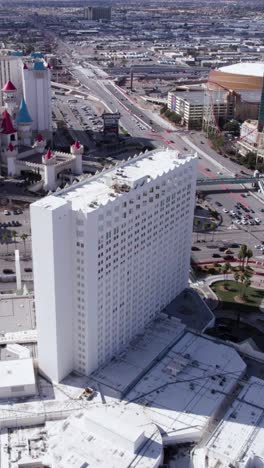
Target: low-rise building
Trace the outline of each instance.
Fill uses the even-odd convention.
[[[169,92],[168,95],[168,108],[178,114],[182,117],[182,124],[186,126],[189,129],[195,128],[198,129],[202,127],[205,109],[206,105],[206,101],[205,90],[188,90],[184,91],[176,91],[175,93]],[[218,117],[226,118],[227,112],[227,105],[226,92],[219,92],[217,98],[214,103],[212,96],[212,101],[210,99],[210,104],[213,102],[214,111],[217,113]]]
[[[29,396],[35,395],[36,393],[35,377],[33,363],[32,359],[18,359],[16,360],[12,360],[0,361],[0,398],[13,398]]]
[[[264,381],[252,376],[245,386],[225,415],[222,421],[216,428],[206,443],[193,450],[190,465],[193,468],[214,468],[218,467],[251,468],[260,468],[264,466],[263,440],[264,436]]]
[[[258,128],[258,120],[247,120],[241,125],[240,138],[237,143],[237,147],[240,154],[244,156],[250,152],[257,153],[259,156],[264,157],[264,132],[260,132]]]

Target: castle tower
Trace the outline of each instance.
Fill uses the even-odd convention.
[[[52,122],[51,99],[51,70],[45,66],[44,61],[36,61],[32,64],[27,64],[27,66],[23,68],[22,72],[23,82],[23,92],[29,113],[32,119],[32,125],[31,127],[33,132],[41,133],[47,138],[51,138],[52,134]]]
[[[49,148],[46,153],[46,154],[42,156],[42,163],[44,166],[44,186],[45,190],[49,191],[49,190],[53,191],[57,188],[56,179],[56,173],[55,169],[56,163],[56,156],[51,152],[50,148]]]
[[[16,165],[17,153],[17,148],[14,147],[12,143],[9,143],[9,144],[6,150],[5,151],[7,162],[7,170],[8,176],[14,176],[19,175],[17,171]]]
[[[15,149],[17,146],[17,132],[14,128],[11,117],[7,110],[5,110],[2,115],[2,126],[1,139],[2,153],[8,147],[11,142]]]
[[[76,156],[75,157],[73,169],[74,174],[79,175],[80,175],[83,173],[82,166],[82,157],[84,149],[83,144],[82,146],[78,140],[77,139],[73,145],[72,144],[70,150],[72,155]]]
[[[6,109],[11,116],[13,120],[16,118],[17,100],[17,90],[13,83],[9,80],[4,86],[2,90],[4,105]]]
[[[33,146],[40,154],[44,152],[46,145],[46,141],[41,134],[38,134],[36,139],[33,145]]]
[[[27,146],[31,145],[31,129],[32,119],[28,111],[24,98],[22,98],[21,101],[18,113],[16,120],[18,128],[18,132],[20,141],[21,144]]]

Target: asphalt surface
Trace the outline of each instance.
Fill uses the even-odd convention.
[[[134,138],[144,138],[152,143],[155,148],[168,147],[185,153],[198,151],[199,160],[198,171],[198,178],[212,178],[220,176],[230,176],[240,172],[242,167],[216,153],[210,146],[201,132],[192,132],[177,128],[172,131],[172,126],[158,115],[143,107],[136,94],[130,91],[121,89],[109,81],[103,72],[88,64],[83,68],[72,63],[72,75],[79,80],[82,85],[86,86],[89,92],[101,100],[112,112],[119,111],[121,115],[121,123]],[[212,206],[219,210],[216,201],[222,204],[221,213],[224,220],[215,233],[205,235],[202,252],[195,255],[195,260],[212,260],[213,249],[207,249],[205,244],[214,242],[220,245],[224,242],[236,242],[245,243],[251,247],[257,259],[264,259],[261,253],[254,248],[264,240],[263,225],[253,226],[233,225],[230,215],[223,212],[223,208],[229,210],[235,210],[235,206],[238,201],[256,212],[253,216],[263,220],[263,214],[260,209],[264,207],[260,200],[251,194],[248,198],[243,196],[247,190],[242,185],[223,185],[203,187],[206,192],[206,198]],[[199,239],[194,233],[194,242]],[[249,175],[253,171],[246,170]],[[252,191],[252,187],[247,188]]]
[[[129,132],[132,137],[151,142],[155,148],[168,147],[186,153],[191,153],[198,151],[199,160],[198,171],[198,177],[214,178],[220,175],[231,175],[240,172],[242,167],[219,155],[212,150],[204,136],[199,132],[190,132],[180,128],[175,128],[139,100],[135,93],[122,90],[109,81],[106,73],[94,66],[86,63],[84,68],[75,63],[74,54],[67,46],[60,41],[62,53],[61,57],[70,68],[73,75],[87,91],[91,95],[95,96],[107,110],[114,112],[119,111],[121,115],[121,125]],[[213,242],[220,245],[224,242],[235,242],[246,243],[252,248],[257,259],[264,257],[253,247],[264,240],[263,225],[257,226],[234,226],[231,222],[230,216],[221,210],[223,222],[216,232],[204,236],[205,242],[201,251],[195,255],[195,259],[203,261],[212,259],[213,249],[207,249],[207,245]],[[223,185],[225,186],[203,187],[206,192],[206,198],[212,206],[218,208],[216,204],[217,201],[230,212],[238,201],[244,205],[255,211],[254,216],[263,219],[263,214],[260,209],[264,206],[259,199],[250,194],[248,198],[243,197],[245,186]],[[68,116],[70,130],[73,138],[84,128],[80,126],[79,118],[74,115],[72,107],[77,107],[78,111],[82,116],[84,123],[89,125],[89,118],[81,109],[80,103],[70,106],[63,97],[60,103],[62,109]],[[0,249],[3,253],[6,246],[2,245]],[[198,240],[196,234],[194,234],[194,243]],[[97,129],[91,128],[92,131],[99,130],[99,125]],[[249,170],[245,171],[250,174]]]

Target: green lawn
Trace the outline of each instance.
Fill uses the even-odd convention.
[[[238,306],[238,304],[234,299],[235,296],[238,296],[241,290],[243,291],[243,286],[239,282],[238,284],[234,281],[218,281],[211,286],[213,290],[224,304],[227,308],[232,303]],[[264,298],[264,291],[250,287],[245,289],[244,304],[240,305],[246,305],[252,307],[259,307],[259,306]],[[226,290],[222,290],[225,283],[229,289]]]

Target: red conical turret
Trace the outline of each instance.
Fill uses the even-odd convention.
[[[53,158],[52,157],[51,149],[49,148],[47,152],[44,156],[44,158],[49,159]]]
[[[16,88],[10,80],[8,81],[7,82],[2,89],[2,91],[16,91]]]
[[[77,139],[73,145],[74,148],[79,149],[80,149],[80,144],[78,140]]]
[[[2,133],[6,134],[10,134],[15,133],[15,130],[13,126],[11,118],[8,112],[5,110],[2,115]]]

